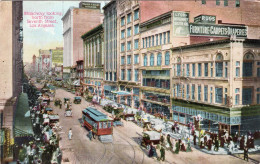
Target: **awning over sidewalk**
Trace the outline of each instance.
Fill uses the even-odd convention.
[[[26,93],[21,93],[18,99],[17,106],[15,113],[14,128],[14,137],[18,137],[31,136],[34,134],[32,125],[31,120],[30,118],[26,117],[26,114],[29,110],[28,97]]]
[[[75,80],[73,83],[73,85],[80,86],[80,80]]]
[[[116,92],[111,92],[120,96],[129,96],[133,95],[129,92],[123,91],[114,91]]]

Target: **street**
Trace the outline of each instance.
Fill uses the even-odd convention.
[[[147,156],[147,150],[140,147],[138,141],[141,137],[143,129],[139,127],[132,122],[128,122],[124,121],[124,127],[117,127],[113,128],[113,143],[104,144],[100,142],[97,138],[91,141],[89,139],[87,136],[88,130],[81,126],[79,120],[82,116],[81,111],[85,108],[91,104],[82,99],[81,104],[76,104],[72,103],[73,117],[64,117],[64,104],[60,110],[59,107],[55,107],[52,101],[51,105],[54,109],[54,112],[59,114],[60,118],[60,124],[63,128],[60,132],[61,139],[60,143],[61,149],[63,152],[63,160],[68,158],[69,162],[64,162],[62,163],[102,164],[115,164],[120,163],[127,164],[134,163],[138,164],[145,163],[179,163],[177,164],[186,163],[235,163],[247,163],[241,159],[232,156],[226,155],[210,155],[202,152],[193,148],[191,152],[181,152],[178,154],[174,154],[166,150],[166,161],[160,162]],[[72,102],[75,95],[62,89],[57,89],[55,98],[59,98],[63,101],[63,97],[69,97]],[[71,127],[73,133],[72,140],[68,140],[68,132]],[[101,106],[98,106],[98,109],[104,111]],[[158,157],[160,155],[159,149],[157,150]]]

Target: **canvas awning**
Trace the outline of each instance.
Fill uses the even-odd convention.
[[[123,91],[113,91],[115,92],[111,92],[120,96],[129,96],[133,95],[129,92]]]
[[[75,80],[73,83],[73,85],[80,86],[80,80]]]
[[[17,106],[15,113],[14,128],[14,137],[20,137],[29,136],[33,136],[33,134],[34,134],[32,125],[31,120],[26,117],[26,114],[28,111],[29,110],[28,97],[26,93],[21,93],[18,99]]]

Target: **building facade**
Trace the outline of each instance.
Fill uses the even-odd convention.
[[[117,30],[118,32],[117,23],[117,12],[116,1],[112,1],[103,7],[104,13],[104,19],[103,23],[104,33],[104,96],[109,99],[117,101],[117,97],[111,92],[113,91],[117,91],[118,69],[118,65],[117,67],[118,61],[118,53],[117,51],[118,45],[117,41],[118,37]]]
[[[82,5],[83,1],[81,4],[80,2],[79,8],[77,8],[71,7],[62,18],[63,24],[63,33],[64,43],[63,60],[63,64],[64,76],[66,77],[70,77],[70,72],[74,72],[73,70],[69,70],[74,66],[76,66],[76,61],[83,60],[84,60],[83,49],[83,43],[81,37],[85,32],[90,30],[95,27],[99,24],[102,23],[103,18],[103,14],[100,11],[100,5],[96,8],[90,8],[86,7],[89,5]],[[76,80],[74,79],[70,79],[70,81]],[[97,3],[92,3],[95,4]]]
[[[242,39],[228,39],[223,40],[178,47],[172,49],[173,56],[172,65],[173,63],[172,92],[173,103],[172,107],[173,113],[173,120],[186,124],[193,121],[193,117],[199,114],[203,117],[202,128],[206,130],[219,131],[224,129],[230,131],[242,131],[248,129],[257,129],[257,126],[251,126],[253,125],[246,116],[252,116],[259,117],[252,111],[260,105],[260,62],[259,53],[260,51],[259,46],[260,40]],[[256,122],[259,120],[250,118]]]
[[[1,60],[0,64],[1,68],[0,99],[0,124],[1,140],[0,149],[0,153],[1,163],[6,163],[12,161],[13,155],[13,151],[11,145],[11,141],[14,136],[14,120],[13,120],[16,110],[17,103],[18,97],[22,91],[23,81],[23,31],[23,2],[19,1],[12,2],[0,2],[0,14],[1,18],[0,25],[0,33],[1,37],[0,39],[1,43],[5,43],[0,45],[1,51],[0,56]]]
[[[100,96],[103,94],[103,82],[104,72],[103,68],[104,64],[104,50],[103,52],[104,46],[104,36],[103,25],[101,24],[84,34],[82,37],[84,44],[84,69],[85,67],[84,72],[85,76],[83,82],[86,84],[82,84],[87,87],[91,93]]]
[[[117,35],[118,41],[118,54],[120,54],[118,58],[118,91],[119,91],[125,94],[118,94],[118,102],[127,105],[131,107],[139,108],[140,104],[140,100],[139,96],[140,92],[140,75],[139,77],[140,72],[139,68],[140,64],[140,58],[139,54],[140,46],[140,37],[139,24],[140,20],[139,13],[139,4],[135,1],[117,1],[117,12],[118,10],[117,16],[118,24],[117,22],[118,32],[118,37]]]

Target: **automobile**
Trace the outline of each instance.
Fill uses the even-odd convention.
[[[141,145],[146,147],[148,151],[150,148],[150,143],[154,143],[152,144],[156,145],[160,143],[160,133],[155,131],[145,131],[144,133],[143,131],[143,136]]]
[[[72,117],[72,110],[70,109],[66,109],[64,115],[66,117]]]
[[[54,104],[56,106],[58,106],[61,102],[62,101],[58,98],[56,98]]]
[[[73,100],[74,104],[80,104],[81,102],[81,97],[77,96],[78,97],[74,97],[74,102]]]

